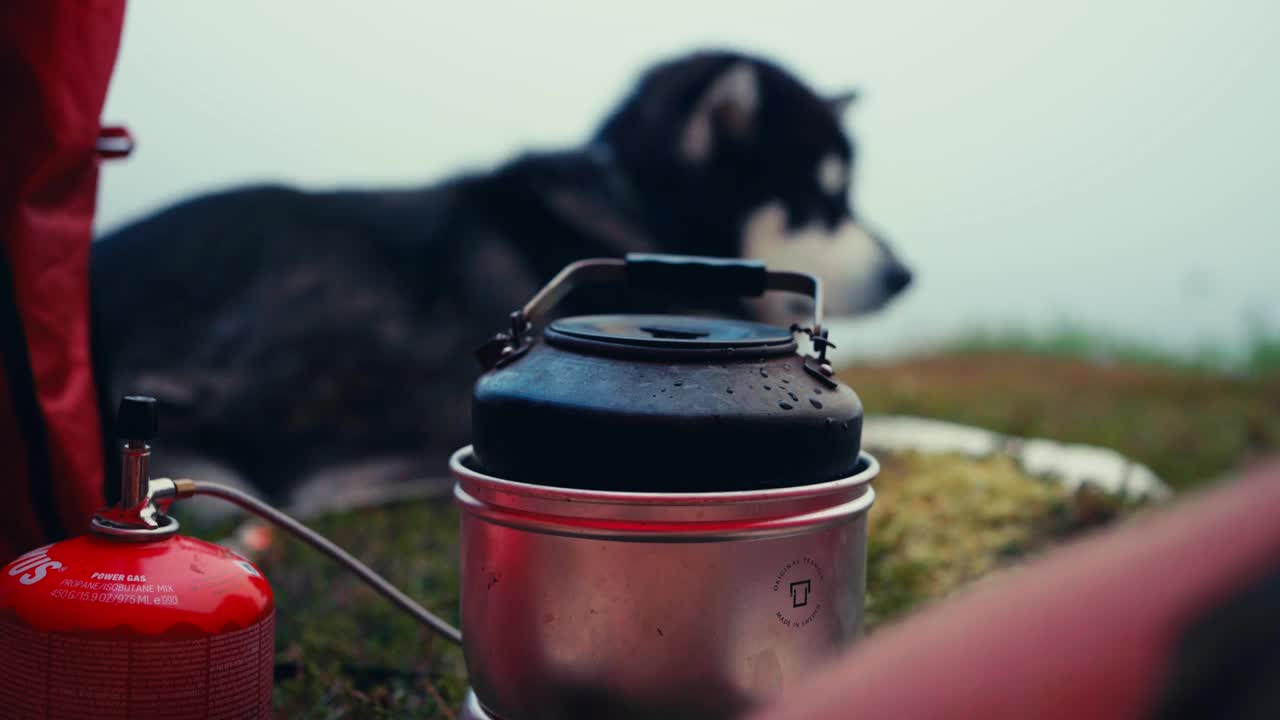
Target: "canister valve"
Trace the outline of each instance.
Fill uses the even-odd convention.
[[[117,505],[99,511],[91,521],[90,531],[121,540],[140,541],[152,540],[171,535],[178,530],[178,522],[164,514],[156,504],[150,477],[150,442],[158,432],[158,415],[156,399],[143,396],[127,396],[122,399],[117,412],[117,437],[121,442],[121,485],[120,500]],[[166,483],[172,485],[171,481],[159,481],[160,486]]]

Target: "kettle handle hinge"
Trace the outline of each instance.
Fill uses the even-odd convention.
[[[802,333],[808,335],[817,355],[805,355],[803,364],[805,371],[832,390],[839,386],[834,377],[834,371],[826,355],[828,349],[838,347],[829,339],[827,328],[816,329],[793,324],[790,329],[792,333]]]
[[[839,347],[829,339],[828,330],[825,328],[819,328],[805,327],[798,324],[794,324],[789,328],[792,333],[801,333],[808,336],[817,353],[816,360],[821,364],[829,364],[826,355],[828,348],[833,349]]]
[[[510,331],[499,333],[475,350],[475,355],[484,372],[502,366],[525,354],[532,343],[529,331],[532,325],[521,309],[510,313]]]
[[[803,367],[807,374],[813,377],[830,390],[836,390],[839,386],[834,376],[834,371],[831,365],[815,356],[805,355],[803,362]]]

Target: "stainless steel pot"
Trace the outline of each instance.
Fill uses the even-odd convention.
[[[855,475],[821,484],[751,491],[677,494],[597,491],[525,484],[493,477],[476,470],[470,446],[452,456],[456,499],[461,507],[462,626],[466,664],[477,700],[490,717],[512,720],[539,718],[727,718],[805,678],[821,661],[860,635],[863,612],[867,512],[876,497],[869,483],[879,471],[874,457],[862,452]]]

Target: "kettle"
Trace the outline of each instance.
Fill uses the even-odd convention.
[[[463,648],[472,685],[463,713],[472,719],[714,717],[735,717],[803,679],[862,633],[868,512],[874,501],[875,458],[860,449],[863,409],[856,393],[836,378],[825,356],[831,341],[821,324],[821,282],[809,274],[773,271],[754,261],[634,253],[623,259],[587,259],[569,265],[511,317],[511,325],[478,353],[486,370],[473,388],[473,445],[458,450],[450,460],[461,517],[461,611]],[[814,303],[811,325],[786,328],[742,320],[674,315],[596,315],[565,317],[540,325],[565,294],[587,284],[681,296],[754,297],[772,290],[805,294]],[[796,337],[807,334],[814,354],[801,355]]]

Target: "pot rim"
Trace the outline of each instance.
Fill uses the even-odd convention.
[[[472,449],[466,446],[454,454],[450,464],[458,479],[453,495],[463,512],[464,526],[469,516],[485,522],[534,533],[639,542],[713,542],[751,538],[776,537],[809,532],[865,514],[876,498],[870,483],[880,467],[870,454],[860,453],[860,472],[837,480],[805,486],[744,491],[677,494],[589,490],[532,485],[486,475],[466,465]]]
[[[461,483],[483,485],[500,492],[539,499],[579,503],[595,503],[660,506],[689,506],[716,505],[809,499],[835,493],[848,493],[868,484],[879,474],[880,466],[875,457],[865,450],[860,450],[856,472],[852,475],[821,483],[775,488],[735,491],[677,493],[617,491],[573,488],[538,485],[500,478],[485,473],[467,464],[474,458],[473,445],[467,445],[454,452],[450,459],[450,469]]]

